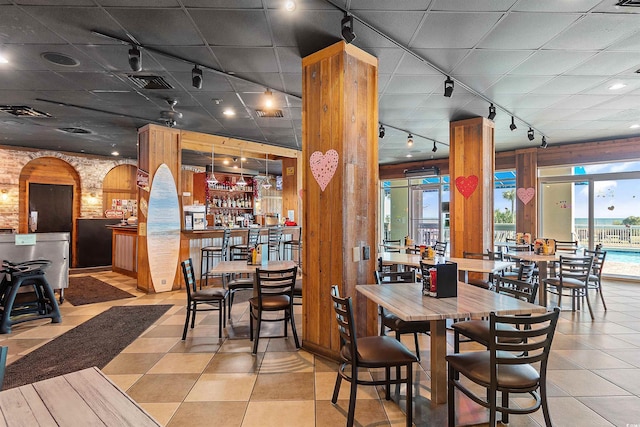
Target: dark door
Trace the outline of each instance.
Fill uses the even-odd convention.
[[[29,186],[29,214],[31,219],[32,212],[37,212],[37,222],[34,230],[30,227],[30,232],[42,233],[49,232],[70,232],[70,242],[73,241],[72,231],[73,223],[73,186],[69,185],[36,184],[31,183]],[[72,245],[70,243],[69,247],[70,253]]]

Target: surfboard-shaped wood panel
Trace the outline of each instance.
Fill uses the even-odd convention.
[[[149,267],[153,287],[156,292],[171,291],[179,260],[180,244],[180,226],[181,228],[179,201],[175,181],[169,167],[165,164],[161,164],[154,175],[149,196],[147,220],[147,247]]]

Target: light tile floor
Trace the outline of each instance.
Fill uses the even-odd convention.
[[[77,325],[115,305],[174,304],[169,311],[102,370],[162,424],[169,426],[261,426],[340,426],[345,424],[349,384],[343,383],[337,406],[330,403],[337,364],[302,350],[296,351],[291,338],[261,338],[257,356],[250,355],[251,341],[237,337],[248,332],[247,302],[239,302],[234,305],[231,331],[236,339],[217,339],[217,313],[200,313],[195,329],[190,330],[185,341],[180,340],[185,316],[185,291],[147,295],[135,290],[135,280],[112,272],[99,272],[90,274],[134,294],[137,298],[77,307],[68,302],[62,303],[63,323],[55,325],[43,320],[15,325],[12,333],[0,337],[0,345],[9,345],[8,364]],[[596,319],[592,322],[586,310],[578,313],[563,312],[554,341],[548,374],[551,415],[555,426],[640,426],[640,284],[608,281],[604,287],[608,308],[605,312],[599,299],[592,298]],[[405,425],[403,391],[392,401],[386,401],[381,390],[360,386],[356,408],[356,426],[401,426]],[[419,426],[446,426],[446,404],[434,408],[429,405],[429,337],[424,334],[421,338],[422,362],[415,375],[415,424]],[[486,411],[464,398],[458,398],[458,425],[484,425],[488,418]],[[542,415],[539,411],[531,415],[511,417],[510,426],[543,426]],[[264,334],[282,335],[281,326],[275,325]],[[301,326],[301,306],[296,306],[297,325]],[[413,338],[407,335],[406,345],[413,349]],[[463,343],[463,350],[479,348]],[[514,404],[523,403],[522,399],[513,399]],[[362,375],[380,375],[364,371]]]

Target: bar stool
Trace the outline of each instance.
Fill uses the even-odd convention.
[[[278,227],[270,227],[268,230],[268,239],[269,259],[272,260],[271,253],[275,252],[277,256],[277,260],[280,260],[280,249],[282,242],[282,236],[283,232],[282,227],[276,226]]]
[[[217,258],[220,261],[228,260],[228,251],[231,232],[229,229],[225,229],[223,234],[221,246],[206,246],[201,249],[201,273],[200,288],[202,288],[202,281],[204,278],[205,286],[208,286],[208,277],[213,276],[207,272],[214,266],[214,262]]]
[[[230,252],[231,260],[246,260],[248,256],[250,249],[255,248],[258,242],[260,232],[260,228],[249,228],[247,231],[247,236],[244,243],[230,246]]]
[[[297,237],[294,234],[291,239],[283,242],[284,249],[286,254],[288,248],[291,259],[292,260],[296,260],[298,266],[301,267],[302,244],[301,237],[301,230],[298,230]],[[295,250],[297,257],[294,259],[293,254]]]

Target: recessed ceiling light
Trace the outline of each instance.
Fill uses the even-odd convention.
[[[239,166],[235,165],[234,164],[233,169],[238,169],[238,167]]]
[[[223,111],[223,115],[228,116],[235,116],[235,111],[231,109],[226,109]]]
[[[407,158],[411,158],[412,157],[412,153],[411,155],[410,153],[406,155]]]
[[[629,127],[632,129],[640,128],[640,124],[634,124]]]
[[[285,1],[285,10],[289,12],[293,12],[296,8],[296,2],[293,0],[289,0]]]
[[[245,157],[241,157],[240,160],[244,162],[245,161],[248,159]]]
[[[230,160],[227,159],[223,160],[223,164],[226,165],[230,164],[229,163],[229,161]]]
[[[110,154],[113,156],[119,156],[119,152],[118,151],[114,151]]]
[[[618,90],[623,88],[626,87],[626,84],[622,83],[616,83],[612,85],[607,89],[612,90]]]
[[[0,54],[0,63],[3,64],[8,64],[9,62],[9,61],[4,55]]]

